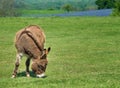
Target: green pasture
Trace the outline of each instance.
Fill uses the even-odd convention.
[[[24,15],[25,14],[55,14],[64,13],[66,11],[62,10],[20,10],[18,11],[22,11],[20,12]]]
[[[49,10],[18,10],[18,11],[21,15],[21,17],[29,17],[42,16],[48,16],[52,14],[57,14],[66,13],[66,11],[62,10],[51,10],[47,9]]]
[[[48,17],[44,18],[0,18],[0,88],[119,88],[120,86],[120,18],[118,17],[52,17],[46,18]],[[50,46],[52,49],[48,56],[48,60],[49,62],[46,73],[47,77],[45,78],[35,78],[31,72],[32,76],[29,78],[25,77],[25,57],[22,59],[19,71],[18,77],[14,79],[11,78],[11,76],[14,66],[16,51],[14,45],[14,37],[16,32],[22,28],[31,24],[35,24],[40,26],[44,29],[46,36],[46,42],[45,46],[46,48]]]

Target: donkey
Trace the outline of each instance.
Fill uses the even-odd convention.
[[[47,54],[50,52],[51,48],[49,47],[48,49],[44,49],[45,37],[45,35],[43,31],[39,26],[35,25],[31,25],[27,27],[22,29],[16,33],[15,40],[15,46],[17,51],[16,58],[15,66],[12,76],[12,78],[15,78],[17,74],[18,68],[20,64],[20,61],[23,55],[26,55],[27,57],[27,59],[25,63],[26,65],[26,76],[29,77],[30,77],[29,68],[30,64],[30,60],[32,60],[31,68],[32,70],[36,75],[36,77],[43,78],[41,77],[45,77],[45,73],[44,75],[46,69],[47,63],[48,65]]]

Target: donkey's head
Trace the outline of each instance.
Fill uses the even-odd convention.
[[[37,77],[45,77],[45,73],[44,75],[48,62],[47,57],[48,52],[49,53],[51,49],[50,46],[48,49],[44,49],[43,52],[43,53],[40,58],[33,62],[32,64],[32,68],[33,72],[35,72]]]

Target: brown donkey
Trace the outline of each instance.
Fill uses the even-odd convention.
[[[19,68],[20,61],[23,55],[26,55],[27,56],[26,65],[26,76],[28,77],[30,76],[29,71],[30,60],[32,59],[32,63],[31,67],[33,71],[34,73],[35,71],[36,76],[39,77],[43,77],[46,75],[44,74],[45,72],[48,61],[47,60],[47,55],[51,49],[50,46],[48,49],[44,49],[45,37],[45,35],[43,31],[38,26],[34,25],[31,25],[27,27],[23,29],[22,29],[16,33],[15,42],[15,46],[17,50],[16,60],[15,64],[15,68],[12,75],[12,78],[15,78],[17,74],[18,66]]]

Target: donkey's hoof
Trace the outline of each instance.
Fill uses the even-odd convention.
[[[13,75],[12,76],[11,78],[15,78],[17,76]]]
[[[41,74],[37,74],[36,77],[39,78],[44,78],[45,76],[45,74],[43,73]]]
[[[30,74],[26,74],[26,77],[30,77]]]

